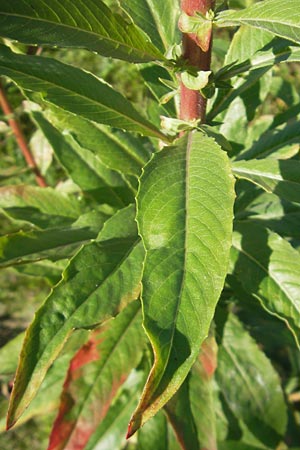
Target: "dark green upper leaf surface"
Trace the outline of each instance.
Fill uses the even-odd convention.
[[[20,55],[12,52],[5,46],[0,46],[0,69],[2,74],[10,78],[19,85],[22,89],[40,93],[44,101],[58,106],[68,111],[96,122],[159,138],[165,139],[164,135],[153,125],[137,112],[129,101],[107,84],[91,74],[79,69],[62,63],[53,59],[35,56]]]
[[[89,328],[115,315],[131,301],[139,295],[142,265],[144,257],[144,250],[138,238],[134,218],[135,210],[132,206],[116,213],[106,224],[112,224],[113,233],[109,234],[103,229],[104,234],[99,236],[97,241],[83,247],[71,261],[64,273],[62,281],[57,285],[43,305],[36,314],[35,318],[27,332],[16,377],[15,385],[11,399],[10,409],[8,419],[8,425],[12,426],[30,402],[35,395],[50,365],[57,356],[74,328]]]
[[[232,162],[233,173],[239,178],[243,178],[253,182],[268,192],[272,192],[285,199],[293,202],[300,203],[300,161],[278,160],[273,159],[266,159]]]
[[[141,179],[138,197],[138,212],[137,216],[139,228],[146,250],[146,258],[144,267],[142,296],[144,316],[144,325],[154,350],[155,362],[142,399],[130,425],[130,432],[134,432],[140,425],[153,415],[173,395],[185,378],[199,351],[201,343],[207,335],[217,301],[222,288],[227,268],[228,254],[231,243],[232,211],[233,201],[233,181],[227,157],[214,140],[200,133],[192,133],[180,139],[174,147],[167,147],[155,155],[145,169]]]
[[[220,13],[215,19],[215,23],[220,26],[235,26],[240,24],[244,24],[269,31],[281,37],[300,43],[300,32],[299,9],[299,4],[298,0],[285,0],[283,3],[282,0],[265,0],[249,7],[238,11],[225,11]]]
[[[279,436],[285,433],[287,422],[287,412],[279,377],[270,362],[236,317],[231,314],[226,323],[223,334],[222,344],[219,349],[218,358],[217,379],[223,394],[229,406],[237,418],[243,420],[251,432],[265,444],[275,448],[279,440]]]
[[[57,0],[42,1],[38,0],[2,0],[0,7],[0,32],[1,36],[17,40],[28,44],[47,45],[64,47],[83,48],[108,56],[134,62],[145,62],[155,60],[164,60],[163,56],[159,51],[135,25],[126,20],[118,14],[114,14],[101,0],[65,0],[61,2]]]
[[[269,313],[273,314],[285,322],[292,333],[298,346],[300,337],[300,284],[299,280],[300,266],[300,257],[299,252],[292,247],[287,241],[276,234],[260,226],[250,223],[239,223],[236,227],[233,237],[232,257],[233,269],[234,274],[242,284],[245,290],[259,299],[262,305]]]

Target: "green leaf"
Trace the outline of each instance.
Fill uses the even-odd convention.
[[[52,188],[41,188],[28,185],[13,185],[9,186],[0,187],[0,206],[9,216],[22,221],[27,221],[41,228],[60,226],[65,226],[70,224],[76,220],[81,213],[81,204],[74,197],[68,196]]]
[[[244,421],[251,432],[265,444],[275,448],[280,438],[285,432],[287,424],[287,412],[279,377],[268,359],[235,316],[230,314],[224,328],[222,343],[219,349],[218,358],[217,379],[227,403],[237,418]]]
[[[126,444],[126,440],[125,437],[128,424],[133,409],[137,403],[145,378],[144,373],[140,370],[134,370],[119,390],[116,398],[110,407],[105,417],[91,437],[86,445],[84,450],[105,450],[109,448],[116,450],[122,450]]]
[[[154,449],[159,450],[170,450],[170,445],[168,437],[168,426],[166,418],[162,411],[160,411],[139,430],[138,435],[138,450],[152,450]]]
[[[24,338],[24,332],[22,332],[3,346],[0,349],[0,376],[7,375],[13,375],[17,369],[18,361],[18,356],[20,352]]]
[[[234,174],[239,178],[247,179],[262,188],[269,193],[273,192],[280,197],[293,202],[300,203],[300,162],[291,160],[277,160],[269,158],[271,159],[264,159],[232,162],[232,169]]]
[[[299,303],[300,291],[299,275],[300,271],[300,255],[287,241],[275,233],[261,227],[250,222],[251,223],[239,223],[236,227],[233,237],[232,258],[233,268],[233,272],[243,286],[246,291],[256,297],[267,311],[285,322],[292,333],[299,348],[300,330],[300,307]]]
[[[18,419],[35,395],[49,367],[61,350],[72,331],[77,328],[90,328],[116,315],[131,301],[138,297],[140,289],[141,273],[144,256],[144,249],[138,237],[134,218],[135,210],[132,206],[120,211],[106,222],[107,228],[111,227],[115,232],[113,238],[103,229],[103,236],[99,235],[97,241],[83,247],[71,261],[64,273],[62,281],[55,287],[46,301],[38,311],[26,334],[11,400],[8,418],[8,426],[11,427]],[[109,236],[105,241],[105,234]]]
[[[139,176],[142,168],[150,158],[152,148],[149,141],[146,138],[136,137],[118,130],[113,130],[106,126],[102,126],[82,118],[66,112],[58,108],[53,108],[46,112],[46,116],[55,127],[65,134],[69,135],[82,147],[94,153],[107,168],[118,171],[122,173]],[[110,178],[104,177],[107,183],[110,181],[111,175]]]
[[[232,212],[233,200],[233,181],[227,157],[214,140],[200,133],[190,133],[180,139],[174,147],[167,147],[155,155],[145,169],[140,184],[137,219],[139,228],[146,250],[146,258],[144,267],[142,296],[145,328],[151,342],[155,356],[155,361],[142,398],[129,426],[129,434],[133,433],[169,400],[182,383],[195,360],[202,342],[206,337],[223,284],[227,268],[228,255],[231,242]]]
[[[24,90],[32,92],[39,92],[44,102],[56,105],[65,110],[96,122],[163,139],[168,139],[157,128],[138,113],[127,99],[104,82],[89,73],[75,67],[70,66],[49,58],[15,54],[6,47],[0,45],[0,65],[1,73],[10,78]]]
[[[80,245],[97,237],[98,234],[108,216],[101,213],[92,212],[88,214],[89,219],[83,223],[79,219],[79,223],[74,223],[71,227],[57,228],[42,230],[20,231],[16,233],[3,236],[0,237],[0,267],[6,267],[11,265],[20,264],[36,261],[43,259],[58,260],[73,256],[74,252]]]
[[[217,427],[216,406],[214,388],[214,375],[217,365],[217,347],[215,339],[210,335],[202,344],[201,351],[191,371],[189,383],[189,399],[196,426],[199,441],[202,447],[213,450],[217,450]]]
[[[218,14],[215,18],[215,24],[222,27],[231,26],[235,26],[242,24],[269,31],[276,35],[290,40],[297,43],[300,43],[300,25],[298,17],[298,9],[299,5],[297,0],[286,0],[283,4],[281,0],[266,0],[261,3],[256,3],[249,7],[239,11],[224,11]]]
[[[61,397],[60,408],[50,436],[49,445],[49,450],[76,449],[79,437],[82,449],[88,441],[91,435],[107,414],[108,409],[114,398],[119,387],[124,383],[130,372],[139,362],[144,349],[145,337],[141,324],[141,313],[140,302],[136,301],[131,304],[114,319],[100,329],[94,331],[88,343],[83,346],[72,359]],[[88,430],[85,424],[89,423]]]
[[[177,26],[179,11],[179,0],[167,0],[163,1],[159,0],[118,0],[118,2],[123,9],[131,16],[133,20],[141,29],[145,31],[155,45],[163,52],[167,50],[173,45],[177,43],[179,39],[179,31]]]
[[[133,62],[146,62],[154,60],[164,60],[163,56],[138,28],[118,14],[114,14],[101,0],[65,0],[63,4],[54,0],[50,0],[46,5],[38,0],[25,0],[14,2],[2,0],[0,10],[0,22],[1,36],[28,44],[47,45],[62,47],[83,48],[111,57],[122,59]]]
[[[31,114],[33,118],[45,135],[52,147],[56,156],[72,180],[87,194],[93,197],[100,203],[105,203],[114,206],[122,207],[134,201],[133,193],[123,179],[120,174],[108,169],[99,159],[95,154],[77,144],[72,136],[60,133],[54,126],[45,119],[42,113],[33,111]]]

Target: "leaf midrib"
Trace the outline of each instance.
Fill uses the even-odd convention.
[[[55,22],[40,18],[32,17],[24,15],[7,13],[0,13],[0,17],[1,15],[5,18],[6,16],[19,17],[26,20],[39,22],[48,24],[53,26],[54,25],[58,27],[66,28],[68,30],[75,31],[97,37],[98,39],[102,40],[106,40],[110,42],[115,46],[115,50],[118,50],[118,48],[123,47],[130,50],[128,53],[129,54],[134,50],[139,54],[143,56],[148,54],[152,58],[153,56],[157,57],[155,59],[159,60],[159,56],[149,52],[148,53],[137,47],[133,47],[126,43],[113,39],[108,35],[104,35],[99,34],[94,31],[90,31],[67,24],[65,24],[62,22]],[[140,32],[136,27],[134,31]],[[146,45],[149,45],[148,41]],[[164,58],[160,58],[161,61]]]
[[[124,117],[140,127],[142,127],[151,132],[161,139],[167,140],[167,136],[163,135],[159,130],[156,130],[143,123],[145,122],[139,122],[135,119],[134,119],[127,115],[123,114],[116,110],[108,107],[108,106],[98,102],[98,101],[72,90],[48,80],[37,76],[27,72],[23,72],[14,68],[9,68],[12,72],[16,72],[19,74],[24,75],[24,74],[34,79],[41,80],[46,83],[48,83],[56,88],[66,91],[74,95],[89,101],[93,104],[97,105],[99,108],[99,104],[104,109]],[[53,104],[55,102],[50,101],[45,98],[45,102]],[[129,101],[120,94],[118,93],[127,103]],[[135,109],[132,110],[136,113],[139,114]],[[141,115],[141,119],[146,121]],[[65,111],[69,111],[68,110],[62,107]],[[1,66],[1,58],[0,60],[0,68]],[[92,77],[96,80],[98,78]],[[131,108],[131,103],[128,103],[130,106]],[[4,68],[8,68],[5,66],[4,64]],[[17,81],[16,84],[20,84]],[[82,116],[81,114],[78,115]]]

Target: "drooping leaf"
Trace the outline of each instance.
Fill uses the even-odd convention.
[[[94,153],[107,168],[127,174],[139,176],[142,168],[149,159],[152,152],[152,148],[149,141],[141,137],[135,137],[127,133],[94,123],[85,119],[66,112],[58,108],[51,108],[46,114],[48,120],[58,129],[65,134],[70,134],[77,143],[82,147]]]
[[[41,230],[21,231],[0,237],[0,267],[5,267],[13,265],[37,261],[44,259],[57,260],[71,257],[79,246],[97,237],[98,234],[108,216],[98,212],[92,212],[88,214],[90,218],[80,225],[80,221],[76,222],[69,227]]]
[[[241,161],[233,162],[232,165],[233,173],[239,178],[246,179],[254,183],[268,192],[272,192],[281,197],[289,201],[300,203],[300,162],[291,160],[277,160],[269,158],[267,159],[257,159],[246,161]]]
[[[205,339],[223,284],[226,272],[231,236],[233,196],[233,182],[226,155],[214,141],[201,133],[191,133],[178,141],[176,146],[165,149],[155,155],[145,169],[140,183],[137,218],[140,232],[146,249],[146,258],[144,267],[142,296],[144,316],[144,325],[152,345],[155,357],[155,361],[142,398],[129,426],[129,436],[133,433],[169,400],[183,382],[199,351],[201,343]]]
[[[300,257],[298,252],[284,239],[275,233],[255,224],[250,222],[237,224],[233,237],[232,258],[233,268],[233,272],[243,286],[246,291],[258,298],[262,305],[269,313],[273,314],[285,322],[292,333],[298,346],[299,346],[300,331],[300,310],[299,295],[300,285],[299,281],[300,265]]]
[[[141,29],[145,31],[152,41],[163,53],[178,42],[179,31],[177,25],[179,10],[179,4],[178,0],[167,0],[162,2],[161,0],[118,0],[121,7],[131,16],[133,20]]]
[[[8,428],[14,424],[35,395],[49,367],[61,350],[72,331],[77,328],[90,328],[116,315],[131,301],[137,298],[139,294],[144,249],[137,235],[136,224],[134,220],[135,208],[129,207],[120,211],[106,222],[107,228],[112,224],[112,231],[110,235],[103,228],[104,236],[98,235],[98,241],[85,246],[76,254],[63,274],[63,279],[55,288],[37,313],[33,322],[27,331],[14,386],[8,416]],[[105,233],[109,235],[105,240]]]
[[[11,79],[26,91],[39,92],[44,102],[56,105],[68,111],[96,122],[163,139],[167,139],[158,129],[135,110],[131,103],[107,84],[89,73],[77,68],[62,63],[53,59],[37,56],[19,55],[12,52],[5,46],[0,46],[0,65],[1,73]]]
[[[126,444],[126,432],[131,413],[138,401],[139,396],[141,392],[142,386],[145,380],[145,373],[141,370],[133,370],[125,382],[118,391],[117,396],[110,407],[105,417],[101,422],[96,431],[93,433],[85,447],[84,450],[105,450],[109,448],[116,450],[122,450]]]
[[[56,156],[72,180],[85,192],[100,202],[120,207],[133,202],[134,198],[133,193],[123,179],[120,174],[107,168],[99,159],[95,154],[80,146],[71,136],[59,132],[51,123],[46,120],[41,112],[34,111],[31,113],[33,118],[45,135],[52,147]],[[89,130],[85,130],[87,134]]]
[[[183,450],[199,450],[199,444],[197,436],[197,432],[191,408],[189,393],[190,394],[189,375],[175,394],[167,403],[164,408],[168,417],[168,419],[173,428],[175,435]]]
[[[281,437],[285,432],[287,423],[287,412],[279,377],[268,359],[235,316],[230,313],[224,329],[222,343],[219,348],[218,359],[217,379],[228,405],[239,420],[243,420],[252,433],[266,445],[275,448]]]
[[[28,185],[13,185],[0,187],[0,207],[10,216],[16,219],[29,222],[41,228],[60,226],[69,225],[77,219],[81,212],[81,206],[79,201],[74,197],[68,196],[58,191],[51,188],[41,188]]]
[[[141,324],[140,302],[136,301],[130,305],[113,320],[101,329],[94,331],[88,343],[84,345],[72,359],[62,394],[60,408],[50,436],[48,450],[77,449],[80,442],[80,448],[84,448],[90,437],[104,418],[120,386],[124,383],[130,372],[138,363],[141,358],[145,341],[144,333]]]
[[[146,62],[154,60],[164,60],[163,56],[159,51],[133,23],[125,20],[121,15],[114,13],[100,0],[65,0],[63,4],[54,0],[50,0],[46,5],[38,0],[26,0],[10,2],[3,0],[0,7],[0,22],[1,36],[20,41],[27,44],[47,45],[74,48],[84,48],[108,56],[134,62]]]
[[[237,11],[232,10],[220,12],[215,19],[215,24],[222,27],[225,26],[235,26],[242,24],[269,31],[276,35],[290,40],[297,43],[300,43],[300,26],[298,18],[298,0],[286,0],[283,5],[282,0],[265,0],[261,3],[257,3],[245,9]]]
[[[214,375],[217,365],[217,346],[213,336],[209,336],[202,345],[200,354],[195,363],[192,369],[189,382],[189,399],[196,427],[201,448],[207,448],[211,450],[217,450],[217,427],[216,408],[213,382]]]

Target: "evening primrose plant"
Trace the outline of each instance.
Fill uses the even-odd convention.
[[[0,69],[3,77],[1,100],[4,121],[11,127],[21,148],[28,136],[18,135],[19,127],[8,99],[11,86],[16,86],[22,94],[24,109],[41,141],[40,150],[51,147],[54,159],[43,166],[34,156],[27,163],[32,177],[1,173],[0,207],[11,222],[13,231],[0,237],[0,264],[3,269],[13,267],[31,276],[45,277],[53,288],[26,331],[0,349],[1,377],[8,382],[14,380],[7,411],[7,430],[43,413],[57,410],[47,450],[135,449],[140,450],[215,450],[296,449],[300,441],[299,381],[300,303],[300,172],[299,149],[300,138],[299,105],[300,20],[298,0],[180,0],[64,0],[2,0],[0,6]],[[132,83],[141,83],[142,100],[134,101],[118,81],[108,82],[104,75],[85,70],[84,65],[66,63],[58,49],[75,54],[83,49],[89,51],[95,60],[122,61],[123,69],[134,67]],[[55,183],[55,169],[65,174],[64,183]],[[1,425],[4,431],[4,410]]]

